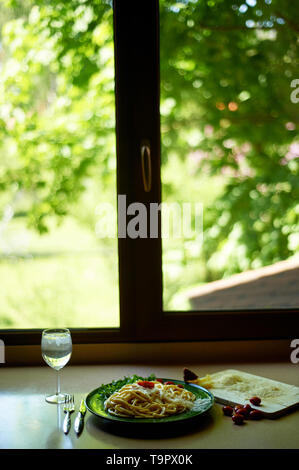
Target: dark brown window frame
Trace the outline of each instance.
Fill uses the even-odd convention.
[[[290,309],[249,311],[163,312],[162,301],[162,247],[161,237],[156,239],[119,239],[120,328],[72,328],[73,342],[78,344],[108,342],[171,341],[271,339],[287,339],[292,337],[299,326],[299,310]],[[151,202],[161,203],[160,150],[160,127],[159,104],[160,99],[159,54],[159,0],[132,0],[128,3],[123,0],[114,0],[115,84],[116,108],[117,176],[117,193],[127,195],[127,204],[138,201],[144,203],[148,208]],[[27,330],[0,330],[0,337],[8,345],[40,344],[41,329]],[[144,191],[141,168],[140,145],[145,140],[150,141],[152,160],[152,187],[150,192]]]

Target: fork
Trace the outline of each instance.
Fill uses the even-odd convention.
[[[63,422],[63,432],[67,435],[69,431],[71,426],[71,413],[74,412],[75,408],[74,399],[74,395],[66,395],[65,400],[64,411],[66,414],[66,415]]]

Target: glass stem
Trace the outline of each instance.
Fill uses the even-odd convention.
[[[61,394],[60,393],[60,377],[59,370],[57,370],[57,395]]]

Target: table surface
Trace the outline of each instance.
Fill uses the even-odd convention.
[[[45,394],[54,392],[56,377],[54,371],[46,367],[30,367],[2,368],[0,375],[0,448],[5,449],[141,449],[196,449],[279,448],[298,449],[299,410],[275,420],[249,421],[241,426],[234,425],[230,418],[223,416],[222,407],[217,404],[191,428],[174,429],[160,435],[151,435],[113,429],[103,425],[100,419],[87,412],[85,419],[85,429],[78,438],[72,429],[66,437],[62,431],[63,411],[60,406],[45,403]],[[61,372],[62,391],[75,394],[76,410],[80,401],[89,392],[103,383],[108,383],[115,379],[135,373],[144,376],[154,372],[157,376],[178,379],[182,379],[183,366],[163,365],[129,365],[67,366]],[[202,375],[229,368],[233,368],[299,386],[299,367],[290,363],[275,363],[257,364],[245,363],[243,364],[192,364],[191,369]]]

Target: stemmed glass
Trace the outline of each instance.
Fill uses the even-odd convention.
[[[72,353],[72,341],[70,331],[67,329],[45,329],[42,334],[42,343],[41,341],[42,356],[46,363],[51,367],[57,371],[57,389],[56,394],[47,396],[45,401],[56,404],[64,403],[66,394],[61,393],[60,388],[60,377],[59,372],[68,362]]]

